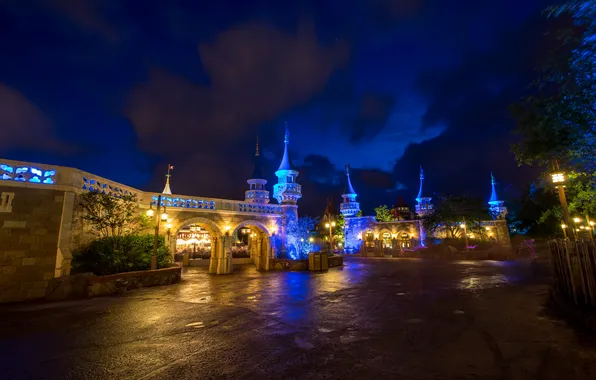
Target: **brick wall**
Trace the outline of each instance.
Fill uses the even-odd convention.
[[[11,198],[11,205],[4,201],[0,205],[0,303],[28,300],[44,297],[48,283],[55,275],[57,256],[60,234],[60,227],[63,222],[62,213],[68,193],[49,189],[41,189],[17,187],[0,186],[1,199]]]

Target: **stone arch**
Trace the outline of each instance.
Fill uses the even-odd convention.
[[[269,228],[265,226],[265,224],[259,221],[255,220],[246,220],[239,223],[232,228],[231,231],[232,234],[237,230],[243,227],[254,226],[259,228],[265,233],[270,236],[272,235]]]
[[[256,266],[257,270],[269,270],[269,260],[273,257],[272,244],[272,235],[269,228],[262,222],[255,220],[245,220],[235,225],[230,231],[230,235],[233,236],[236,231],[244,227],[256,227],[261,230],[262,233],[256,239],[255,243],[256,245],[251,248],[254,250],[251,256],[253,262]]]
[[[194,224],[200,224],[204,225],[209,232],[215,236],[223,236],[224,234],[217,224],[212,220],[207,218],[201,217],[193,217],[188,219],[180,221],[173,229],[172,228],[174,236],[178,236],[177,235],[180,229],[187,225]]]

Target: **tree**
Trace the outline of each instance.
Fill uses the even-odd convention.
[[[380,222],[390,222],[394,220],[393,216],[393,212],[385,205],[377,206],[374,210],[376,214],[376,220]]]
[[[295,221],[288,222],[286,232],[288,247],[288,253],[289,257],[296,260],[308,258],[308,254],[312,251],[314,246],[310,240],[318,220],[308,216],[304,216]]]
[[[345,230],[345,217],[341,213],[336,219],[336,224],[334,228],[332,230],[332,234],[333,240],[337,243],[345,244],[344,240],[345,238],[344,234]]]
[[[595,112],[596,100],[596,79],[594,75],[596,58],[596,11],[592,1],[570,0],[561,5],[550,7],[547,11],[548,17],[553,17],[563,24],[551,36],[555,45],[543,65],[539,68],[537,80],[532,85],[532,94],[511,107],[511,111],[518,124],[516,132],[522,139],[511,147],[519,164],[538,164],[546,167],[553,159],[557,159],[565,167],[570,167],[589,174],[595,170],[596,146]]]
[[[463,222],[465,217],[466,227],[469,232],[484,233],[480,225],[480,221],[490,219],[488,209],[482,200],[463,197],[441,196],[435,206],[434,212],[426,216],[422,219],[424,227],[433,233],[438,230],[445,230],[447,238],[463,237],[463,230],[460,226]]]
[[[100,237],[114,237],[118,238],[122,236],[134,234],[148,227],[150,223],[147,217],[138,211],[138,203],[136,195],[125,195],[121,197],[115,197],[107,194],[96,192],[89,192],[79,195],[78,202],[80,206],[83,210],[82,219],[90,224],[91,228],[98,233]]]

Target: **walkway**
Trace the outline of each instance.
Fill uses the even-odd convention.
[[[524,263],[418,261],[414,260],[371,260],[354,258],[346,260],[346,267],[320,274],[304,273],[260,273],[247,267],[230,276],[208,276],[203,268],[189,268],[180,285],[140,290],[123,296],[53,304],[14,305],[0,308],[0,370],[3,379],[318,379],[596,379],[596,350],[580,343],[574,332],[563,323],[547,317],[541,305],[547,291],[544,278],[536,268]]]

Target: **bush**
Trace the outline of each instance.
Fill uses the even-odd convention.
[[[95,240],[89,244],[74,251],[72,261],[73,273],[92,272],[97,275],[103,275],[142,270],[147,270],[151,268],[151,260],[153,249],[154,235],[130,235],[119,237],[106,237]],[[164,237],[159,236],[158,241],[157,260],[158,268],[168,267],[171,262],[171,256],[168,247],[166,247]]]

